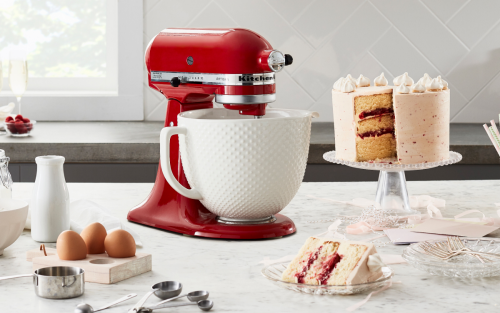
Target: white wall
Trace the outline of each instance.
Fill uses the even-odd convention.
[[[144,46],[162,29],[170,27],[240,27],[252,29],[265,37],[277,49],[294,56],[294,64],[277,74],[277,101],[271,105],[277,107],[308,109],[320,112],[321,118],[315,121],[333,121],[330,92],[335,79],[350,74],[356,77],[362,74],[372,79],[384,71],[389,80],[407,71],[416,82],[426,71],[433,77],[440,75],[448,82],[452,92],[451,109],[451,122],[482,123],[498,117],[500,110],[500,0],[314,0],[144,0]],[[164,120],[167,101],[159,94],[147,87],[147,77],[145,74],[145,116],[147,120]]]

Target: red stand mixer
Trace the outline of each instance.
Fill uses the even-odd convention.
[[[269,42],[257,33],[244,29],[165,29],[150,42],[145,53],[145,61],[148,72],[149,86],[163,94],[168,100],[165,127],[177,126],[177,115],[182,112],[201,109],[213,108],[213,100],[224,105],[227,110],[238,110],[241,115],[253,115],[256,119],[265,115],[267,103],[275,101],[276,94],[275,74],[293,62],[292,57],[273,49]],[[127,220],[157,228],[193,236],[233,239],[255,239],[279,237],[293,233],[297,230],[291,219],[280,214],[275,214],[275,220],[259,224],[229,224],[218,221],[217,216],[206,209],[200,201],[187,198],[176,192],[166,181],[160,164],[154,186],[147,199],[129,212]],[[170,143],[170,158],[173,175],[184,187],[189,188],[181,162],[178,141],[174,138]]]

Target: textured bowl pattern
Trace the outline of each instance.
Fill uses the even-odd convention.
[[[189,184],[200,192],[203,197],[202,204],[209,210],[220,217],[242,219],[253,219],[266,217],[278,213],[292,200],[299,188],[303,178],[307,161],[310,140],[311,116],[302,117],[252,120],[207,120],[179,118],[179,126],[185,126],[188,130],[187,135],[180,135],[179,140],[182,164]]]

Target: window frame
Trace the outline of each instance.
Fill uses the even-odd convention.
[[[21,99],[22,114],[32,119],[40,121],[140,121],[144,119],[143,86],[143,1],[130,0],[111,0],[111,4],[107,8],[107,16],[116,22],[117,27],[107,27],[107,41],[112,51],[108,53],[107,64],[109,68],[107,75],[111,75],[111,79],[87,78],[29,78],[27,91]],[[11,102],[18,103],[8,86],[8,79],[4,73],[4,87],[0,94],[0,106]],[[63,90],[54,90],[54,81]],[[109,11],[109,7],[117,9]],[[33,84],[30,90],[30,80]],[[94,83],[102,81],[101,85]],[[13,113],[18,113],[16,108]]]

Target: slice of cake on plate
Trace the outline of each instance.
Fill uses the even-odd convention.
[[[447,82],[439,77],[432,79],[426,74],[416,84],[406,73],[394,79],[394,86],[389,86],[383,73],[375,79],[372,87],[370,80],[362,75],[356,81],[349,75],[345,78],[340,78],[334,85],[332,96],[334,119],[336,158],[354,162],[373,161],[391,162],[403,164],[410,164],[442,161],[449,158],[450,91]]]
[[[282,274],[282,280],[287,282],[308,284],[315,285],[347,285],[360,284],[375,281],[383,275],[382,268],[384,265],[373,244],[364,242],[346,241],[313,237],[309,237],[297,255]]]

